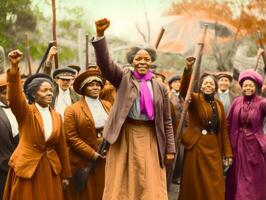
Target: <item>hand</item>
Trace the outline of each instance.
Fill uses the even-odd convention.
[[[224,165],[227,166],[231,166],[233,162],[233,158],[229,157],[228,157],[224,159]]]
[[[95,153],[93,159],[96,160],[105,160],[106,158],[105,154],[104,156],[96,152]]]
[[[97,37],[101,37],[104,36],[104,31],[110,26],[110,22],[107,18],[103,18],[103,19],[98,20],[95,22],[96,28]]]
[[[64,189],[68,186],[69,186],[70,183],[68,179],[63,179],[62,182],[62,188]]]
[[[15,50],[14,50],[10,52],[9,51],[8,57],[11,63],[12,67],[13,68],[17,68],[20,61],[21,61],[23,53],[18,49],[17,49]]]
[[[173,162],[175,157],[175,154],[171,153],[167,153],[165,159],[165,164],[169,164]]]
[[[186,58],[186,69],[189,69],[194,65],[196,58],[192,56],[190,56]]]
[[[260,56],[263,52],[264,54],[264,49],[260,48],[259,47],[257,54],[257,56]]]
[[[47,58],[46,62],[47,61],[52,61],[53,57],[57,54],[57,47],[56,46],[52,46],[49,51]]]

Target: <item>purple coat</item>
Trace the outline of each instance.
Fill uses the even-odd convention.
[[[228,114],[229,135],[234,157],[233,165],[229,168],[226,183],[226,200],[266,200],[266,155],[265,157],[266,149],[266,136],[263,132],[263,123],[266,112],[266,99],[260,96],[255,96],[250,102],[244,101],[244,97],[240,96],[235,99]],[[244,103],[246,109],[244,109]]]

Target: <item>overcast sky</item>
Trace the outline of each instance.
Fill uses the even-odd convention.
[[[163,14],[169,7],[174,0],[57,0],[57,8],[58,6],[57,14],[58,18],[63,16],[67,14],[63,9],[59,9],[63,6],[70,7],[74,7],[78,6],[84,8],[88,16],[89,23],[94,23],[95,20],[105,17],[111,20],[111,25],[109,33],[126,39],[126,38],[135,40],[136,38],[140,43],[142,39],[136,31],[136,23],[142,26],[142,30],[146,32],[146,27],[142,24],[145,24],[144,16],[146,11],[151,22],[152,35],[158,35],[158,31],[161,27],[160,20]],[[33,0],[33,5],[37,5],[46,15],[51,15],[51,11],[49,7],[45,6],[44,0]]]

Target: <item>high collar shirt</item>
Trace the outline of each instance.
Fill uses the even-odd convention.
[[[102,128],[104,125],[106,121],[108,116],[102,104],[98,98],[96,99],[88,97],[85,97],[85,100],[88,106],[93,117],[93,119],[95,123],[95,128]]]
[[[52,133],[52,117],[50,112],[49,107],[44,107],[46,108],[41,107],[38,103],[35,103],[36,106],[41,115],[43,124],[44,132],[44,137],[46,142],[50,137]]]
[[[69,89],[65,91],[63,91],[59,86],[59,93],[56,99],[55,106],[55,111],[59,113],[62,117],[63,119],[64,115],[64,112],[67,106],[71,105],[71,100],[70,93]]]

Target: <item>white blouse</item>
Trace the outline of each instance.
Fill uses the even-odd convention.
[[[41,107],[38,103],[35,103],[36,106],[41,115],[43,123],[44,133],[44,137],[46,142],[48,140],[52,133],[53,126],[52,123],[52,117],[50,112],[49,107],[44,107],[46,108]]]

